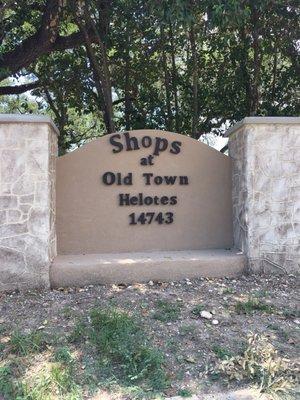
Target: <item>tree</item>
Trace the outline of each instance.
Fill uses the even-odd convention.
[[[2,3],[0,14],[0,93],[3,103],[24,102],[32,105],[32,101],[42,102],[43,106],[36,105],[35,111],[51,114],[61,131],[59,145],[61,155],[95,136],[123,129],[156,128],[169,130],[192,136],[197,139],[208,132],[222,134],[226,126],[249,115],[299,115],[299,107],[297,89],[299,85],[298,26],[299,12],[296,1],[270,0],[255,1],[249,0],[204,0],[200,2],[193,0],[182,0],[174,2],[167,0],[151,0],[147,2],[140,0],[27,0],[16,2],[7,0]],[[26,98],[20,94],[31,89],[31,96]],[[19,78],[20,85],[11,80],[6,81],[8,77]],[[8,98],[9,94],[20,97]]]

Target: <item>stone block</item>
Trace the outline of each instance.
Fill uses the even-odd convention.
[[[6,195],[2,195],[4,196],[0,196],[0,210],[5,210],[9,209],[16,208],[18,203],[18,200],[16,196]]]
[[[48,235],[49,231],[49,209],[43,208],[33,208],[30,210],[28,224],[28,229],[30,233],[31,234],[37,237]]]
[[[20,196],[20,204],[33,204],[34,202],[34,194],[30,195],[26,195]]]
[[[230,129],[229,146],[229,153],[233,160],[233,171],[240,171],[233,177],[233,184],[237,186],[233,193],[234,233],[235,245],[242,249],[248,258],[249,268],[256,271],[262,269],[271,273],[278,272],[300,272],[300,266],[298,261],[300,257],[300,128],[300,118],[278,117],[249,117]],[[247,196],[243,196],[242,190],[246,190]]]
[[[0,226],[0,237],[2,238],[14,236],[28,232],[28,230],[27,223],[9,223],[11,224],[7,224]]]
[[[23,174],[16,180],[12,187],[12,193],[16,195],[28,195],[32,194],[35,190],[35,177],[31,175],[27,174]]]
[[[10,223],[14,223],[19,222],[22,215],[21,211],[18,209],[14,210],[8,210],[7,213],[7,222]]]
[[[49,268],[51,260],[56,254],[54,244],[56,240],[55,227],[49,228],[50,213],[55,213],[54,201],[55,189],[51,182],[55,182],[55,164],[56,154],[54,150],[57,144],[57,133],[51,121],[45,117],[0,115],[0,267],[0,290],[10,290],[49,287]],[[36,208],[36,199],[43,199],[43,208]]]
[[[0,225],[4,224],[5,222],[6,224],[7,219],[6,214],[7,212],[5,210],[1,210],[3,211],[0,211]]]
[[[13,182],[21,175],[25,172],[25,158],[23,149],[5,149],[7,150],[2,150],[1,155],[1,178],[2,182]]]

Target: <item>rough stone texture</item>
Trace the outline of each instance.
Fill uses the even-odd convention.
[[[255,271],[300,272],[300,260],[300,118],[268,118],[267,122],[265,118],[247,118],[232,129],[229,138],[229,153],[233,160],[233,200],[234,238],[235,246],[243,251],[247,257],[249,269]]]
[[[8,119],[4,114],[0,119],[0,291],[46,287],[49,287],[49,266],[56,254],[55,213],[55,169],[57,150],[57,132],[45,117],[44,119],[22,116]]]

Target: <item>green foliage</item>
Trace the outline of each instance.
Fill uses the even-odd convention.
[[[70,364],[74,361],[73,360],[72,356],[68,347],[60,347],[55,350],[54,356],[54,360],[57,362],[59,362],[65,364]]]
[[[73,330],[69,336],[68,339],[70,343],[76,343],[81,341],[85,336],[87,332],[87,328],[86,325],[83,320],[81,320],[81,319],[77,321],[73,329]]]
[[[125,313],[114,310],[105,310],[95,309],[90,313],[91,321],[90,341],[96,346],[101,361],[103,365],[111,364],[116,367],[121,368],[122,379],[125,379],[129,383],[133,384],[142,380],[146,380],[153,389],[162,389],[166,384],[166,378],[163,366],[163,355],[156,349],[152,348],[146,335],[141,328],[132,317]]]
[[[116,130],[146,128],[165,129],[196,137],[212,131],[216,134],[223,134],[225,126],[250,115],[299,115],[299,65],[298,61],[299,11],[295,2],[285,2],[281,0],[243,1],[166,1],[116,0],[106,9],[108,2],[91,0],[83,3],[87,6],[85,26],[89,31],[92,19],[99,32],[101,45],[94,43],[93,48],[97,66],[103,71],[107,65],[106,75],[99,77],[87,51],[88,46],[86,42],[56,51],[44,51],[44,47],[35,42],[37,56],[28,66],[25,49],[18,55],[24,59],[15,75],[21,83],[39,79],[41,85],[29,95],[3,96],[0,105],[1,112],[29,112],[47,113],[53,117],[60,130],[59,146],[60,155],[108,132],[107,109],[107,96],[112,96],[114,102],[112,117]],[[12,84],[3,80],[13,75],[8,65],[1,64],[1,60],[25,41],[39,34],[46,1],[25,1],[19,2],[6,2],[0,20],[0,84]],[[64,1],[60,15],[57,35],[65,37],[81,31],[76,18],[76,5]]]
[[[299,318],[300,316],[300,309],[298,308],[292,308],[286,307],[288,308],[284,308],[282,312],[283,312],[283,315],[287,318]]]
[[[178,391],[178,396],[182,396],[180,397],[186,398],[191,397],[193,394],[190,390],[186,388],[183,388]]]
[[[218,358],[222,360],[227,359],[231,357],[232,357],[232,353],[227,349],[226,348],[219,345],[214,345],[212,348],[213,351]]]
[[[179,333],[182,335],[186,335],[193,334],[195,331],[195,326],[191,324],[187,324],[180,326],[179,331]]]
[[[204,305],[200,304],[196,305],[192,310],[192,314],[198,317],[199,315],[200,317],[201,312],[205,309]]]
[[[250,296],[250,298],[244,301],[240,301],[236,303],[235,308],[236,312],[239,314],[251,314],[257,311],[270,314],[274,312],[275,311],[274,307],[267,304],[257,298],[251,298]]]
[[[180,317],[180,313],[182,308],[182,304],[178,302],[174,302],[163,300],[158,300],[156,303],[157,310],[153,313],[153,318],[158,320],[162,322],[166,322],[175,321]]]
[[[43,351],[47,343],[45,336],[41,331],[34,331],[28,334],[23,334],[18,331],[12,333],[10,341],[10,348],[12,353],[22,356],[25,356],[31,353],[37,353]]]
[[[7,366],[3,366],[5,367],[0,367],[0,394],[1,394],[7,398],[12,398],[12,397],[15,392],[15,387],[13,381],[13,375],[11,369]]]

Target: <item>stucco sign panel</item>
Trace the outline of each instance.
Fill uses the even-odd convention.
[[[232,247],[231,162],[229,158],[206,145],[188,137],[172,133],[153,130],[141,130],[119,133],[115,133],[93,141],[79,149],[59,158],[57,162],[57,229],[59,254],[111,253],[162,250],[189,250]]]

